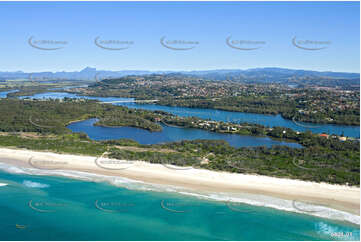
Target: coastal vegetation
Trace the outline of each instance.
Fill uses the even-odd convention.
[[[205,140],[184,141],[153,145],[141,145],[134,141],[126,140],[94,141],[89,139],[86,134],[78,133],[52,136],[42,135],[34,137],[24,137],[13,133],[0,135],[0,146],[22,148],[34,150],[50,151],[61,153],[79,154],[96,156],[100,156],[106,151],[110,152],[107,157],[132,161],[142,160],[154,163],[199,168],[240,173],[255,174],[320,182],[325,182],[335,184],[359,185],[360,181],[359,177],[360,167],[359,158],[360,154],[359,143],[350,141],[342,142],[335,140],[311,139],[309,147],[298,149],[283,146],[244,148],[237,148],[230,146],[226,141]]]
[[[10,134],[0,133],[0,146],[12,148],[18,148],[41,151],[49,151],[59,153],[75,154],[97,156],[101,154],[106,151],[106,145],[99,142],[90,141],[86,134],[81,133],[67,134],[54,136],[44,135],[40,135],[29,137],[24,137],[19,133],[12,133]]]
[[[111,145],[126,145],[147,148],[170,149],[179,153],[170,153],[152,152],[146,151],[138,152],[123,150],[112,150],[111,157],[119,159],[136,160],[143,160],[154,163],[170,164],[180,166],[190,166],[222,171],[227,171],[241,173],[249,173],[279,177],[284,177],[321,182],[340,184],[359,185],[360,181],[359,177],[360,171],[359,157],[360,155],[359,142],[350,141],[342,142],[336,139],[327,139],[315,136],[310,133],[303,133],[299,138],[304,147],[299,149],[284,146],[260,147],[250,147],[237,148],[230,146],[227,142],[218,140],[199,140],[174,142],[165,144],[151,145],[141,145],[133,141],[129,143],[121,140],[105,141],[104,143]],[[275,130],[275,135],[279,131]]]
[[[100,104],[93,100],[85,100],[64,98],[63,100],[37,100],[0,99],[0,131],[5,132],[30,132],[49,133],[62,134],[72,132],[65,126],[71,122],[93,118],[97,118],[100,120],[95,125],[112,126],[128,126],[141,128],[153,131],[157,131],[161,130],[161,126],[153,122],[158,115],[150,111],[142,110],[133,110],[125,107],[115,106],[108,104]]]
[[[291,129],[282,127],[266,127],[261,125],[242,123],[238,124],[205,120],[194,117],[181,117],[160,111],[148,111],[98,103],[94,100],[73,99],[65,98],[61,100],[34,100],[0,99],[0,146],[23,148],[35,150],[43,150],[61,153],[83,154],[95,156],[101,156],[106,150],[110,158],[124,159],[132,161],[139,160],[155,163],[168,164],[190,167],[200,167],[213,170],[256,174],[338,184],[359,185],[360,163],[359,164],[360,150],[359,141],[355,139],[342,140],[337,135],[326,135],[322,136],[309,132],[297,132]],[[155,132],[161,130],[161,124],[189,128],[195,128],[207,130],[212,132],[231,133],[243,135],[265,136],[280,140],[297,142],[304,148],[292,148],[284,146],[236,148],[221,140],[204,140],[184,141],[150,145],[142,145],[134,141],[122,139],[118,140],[98,141],[91,140],[85,133],[73,133],[65,127],[71,122],[91,118],[98,118],[97,125],[110,126],[129,126],[146,129]]]

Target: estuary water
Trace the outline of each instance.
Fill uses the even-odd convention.
[[[297,122],[282,118],[281,115],[271,115],[237,112],[233,112],[218,110],[197,108],[175,107],[165,106],[154,104],[147,104],[135,103],[133,98],[129,98],[99,97],[81,96],[74,94],[63,92],[50,92],[48,93],[44,93],[23,97],[21,98],[34,98],[39,99],[54,98],[82,98],[93,99],[105,102],[113,102],[122,101],[124,102],[114,103],[114,105],[120,105],[128,107],[149,110],[159,110],[186,117],[191,116],[217,121],[232,122],[236,123],[245,122],[258,124],[270,127],[280,126],[290,128],[302,132],[309,130],[315,133],[324,133],[349,136],[349,137],[360,138],[360,127],[358,126],[337,125],[325,124],[320,124]]]
[[[0,92],[0,98],[6,98],[7,96],[7,94],[16,92],[19,90],[11,90],[9,91],[4,91]]]
[[[226,134],[211,132],[205,130],[197,129],[183,128],[171,127],[161,124],[163,129],[159,132],[151,132],[143,129],[131,127],[107,127],[95,126],[93,125],[98,119],[89,119],[84,121],[75,122],[67,126],[71,130],[74,132],[85,132],[92,140],[101,140],[122,139],[122,138],[134,140],[141,144],[156,144],[186,140],[206,139],[215,140],[223,140],[228,142],[231,146],[238,147],[261,146],[283,145],[295,148],[302,148],[302,144],[273,140],[269,137],[265,137],[243,136],[235,134]]]

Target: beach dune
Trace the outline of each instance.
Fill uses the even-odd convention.
[[[283,199],[324,205],[328,207],[354,214],[359,216],[360,212],[360,188],[341,185],[334,185],[323,183],[309,182],[297,180],[256,175],[212,171],[203,169],[186,168],[167,166],[160,164],[152,164],[141,161],[134,162],[115,160],[86,156],[63,154],[57,154],[49,152],[40,152],[27,150],[0,148],[0,162],[22,167],[45,169],[52,169],[69,170],[87,172],[102,175],[117,176],[154,184],[171,185],[204,192],[241,193],[246,193],[270,196]]]

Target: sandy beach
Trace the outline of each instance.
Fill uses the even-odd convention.
[[[171,185],[204,192],[215,192],[246,193],[264,195],[289,200],[318,204],[356,215],[360,215],[360,188],[322,183],[309,182],[280,178],[276,178],[264,176],[211,171],[203,169],[186,168],[166,166],[161,164],[152,164],[140,161],[132,162],[77,155],[59,154],[16,149],[0,148],[0,162],[20,167],[33,168],[48,170],[62,170],[79,171],[102,175],[117,176],[154,184]]]

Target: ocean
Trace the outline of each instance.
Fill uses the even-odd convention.
[[[106,177],[79,172],[49,171],[26,168],[21,169],[16,167],[0,163],[0,183],[9,184],[0,188],[0,240],[146,240],[271,240],[360,240],[360,229],[358,225],[345,221],[331,219],[347,214],[330,209],[322,212],[330,218],[314,216],[294,211],[284,206],[284,209],[275,209],[264,204],[278,204],[278,208],[287,203],[260,197],[258,199],[263,206],[256,206],[249,197],[245,196],[236,201],[225,197],[227,194],[196,194],[173,187],[151,185],[122,178]],[[358,220],[357,216],[348,215],[348,220]]]

